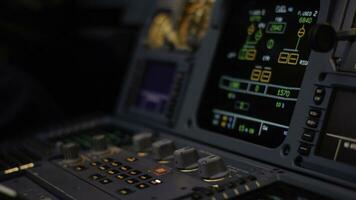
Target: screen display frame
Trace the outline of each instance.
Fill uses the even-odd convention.
[[[207,107],[212,106],[212,103],[208,103],[205,99],[210,94],[208,93],[207,92],[207,86],[205,86],[203,96],[205,97],[200,100],[200,103],[199,108],[196,119],[199,127],[199,128],[214,132],[220,135],[225,135],[232,138],[245,141],[250,143],[259,145],[264,146],[271,148],[276,148],[281,146],[286,137],[284,137],[280,139],[276,142],[272,140],[268,141],[269,142],[259,141],[260,138],[254,137],[256,138],[244,137],[234,137],[224,132],[217,131],[215,128],[214,131],[211,127],[207,126],[207,122],[202,123],[201,116],[207,116]],[[214,65],[217,65],[219,60],[221,60],[222,56],[221,54],[224,50],[223,43],[223,39],[219,39],[219,43],[217,47],[217,51],[214,56],[213,59],[211,67],[211,72],[210,70],[208,78],[214,80],[217,78],[211,75],[215,72],[213,72],[216,67],[214,69]],[[230,23],[228,20],[222,29],[222,37],[224,36],[224,32],[226,32],[230,28],[226,26]],[[307,72],[307,66],[306,68],[303,72],[303,74],[302,79],[298,82],[300,83],[299,88],[300,86],[300,89],[304,79],[304,76]],[[294,111],[295,107],[293,107],[293,109],[290,113],[290,118],[294,117],[293,116]],[[316,6],[320,9],[319,10],[318,16],[322,14],[321,10],[322,10],[321,6]],[[210,89],[212,84],[208,82],[205,83],[211,86],[209,87]],[[230,7],[230,9],[229,13],[233,12]],[[256,0],[257,4],[260,0]],[[317,22],[319,18],[316,18]],[[310,58],[310,54],[308,57]],[[207,121],[206,118],[205,121]],[[288,121],[291,122],[291,120]]]
[[[326,135],[328,131],[327,128],[328,130],[329,123],[332,118],[333,113],[332,113],[336,106],[341,106],[338,104],[336,104],[337,98],[341,98],[338,95],[339,92],[352,94],[356,99],[356,88],[341,86],[335,86],[332,88],[332,92],[329,99],[328,106],[328,110],[325,114],[325,115],[322,126],[320,130],[320,134],[317,140],[317,142],[314,153],[314,156],[324,159],[325,159],[331,162],[335,162],[339,164],[346,165],[350,167],[356,168],[356,165],[345,162],[335,160],[328,158],[324,155],[321,155],[327,152],[322,152],[322,143],[325,142],[327,136]]]
[[[158,124],[171,127],[175,125],[178,116],[178,112],[182,105],[186,90],[189,79],[189,73],[191,69],[191,65],[185,61],[187,60],[187,55],[183,54],[174,54],[162,51],[148,51],[141,49],[143,52],[138,53],[132,63],[124,88],[123,88],[121,100],[119,104],[118,111],[119,115],[123,115],[133,119],[139,122],[145,123],[149,123]],[[181,87],[179,92],[175,95],[174,99],[175,105],[171,107],[173,109],[170,116],[164,114],[155,113],[146,111],[135,107],[136,96],[139,91],[144,76],[144,72],[146,67],[146,62],[151,60],[163,63],[170,63],[175,65],[175,72],[184,75],[181,81]]]

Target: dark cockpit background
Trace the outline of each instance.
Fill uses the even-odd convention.
[[[122,80],[139,32],[149,13],[147,7],[153,2],[147,1],[138,2],[130,0],[107,1],[95,0],[90,1],[56,0],[1,0],[0,5],[0,130],[3,137],[24,132],[32,131],[53,125],[59,125],[65,122],[79,117],[109,113],[113,111],[119,93]]]

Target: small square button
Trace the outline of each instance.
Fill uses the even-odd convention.
[[[98,180],[104,177],[105,176],[103,176],[99,174],[92,174],[94,175],[90,175],[89,178],[89,179],[94,180]]]
[[[121,165],[121,163],[116,161],[112,161],[114,162],[111,162],[111,166],[112,166],[116,167]]]
[[[87,168],[81,165],[78,165],[73,167],[74,170],[80,172],[78,171],[83,171],[87,169]]]
[[[103,171],[109,170],[111,168],[109,166],[105,165],[101,166],[100,166],[97,168]]]
[[[141,176],[140,174],[139,179],[143,180],[147,180],[151,178],[152,178],[152,177],[146,174],[142,175]]]
[[[320,118],[322,114],[322,111],[315,109],[310,109],[309,112],[309,116],[315,118]]]
[[[307,156],[309,155],[311,150],[311,146],[307,144],[302,143],[302,145],[301,143],[298,149],[298,152],[302,155]]]
[[[125,188],[121,189],[120,188],[117,192],[121,195],[128,195],[134,192],[135,191]]]
[[[110,158],[103,158],[102,161],[106,163],[110,163],[114,161],[114,159]]]
[[[127,166],[120,166],[119,169],[123,171],[127,171],[131,169],[131,167]]]
[[[167,169],[164,167],[159,166],[157,167],[152,171],[155,173],[155,174],[159,176],[159,175],[163,175],[167,173],[168,173],[168,169]]]
[[[96,167],[101,165],[101,163],[99,162],[91,162],[90,165]]]
[[[309,142],[313,142],[313,141],[315,137],[315,132],[310,130],[305,130],[302,136],[302,140]]]
[[[144,183],[139,183],[141,184],[136,185],[136,188],[140,189],[144,189],[149,187],[150,186]]]
[[[137,175],[141,173],[141,171],[137,170],[132,170],[128,173],[131,175]]]
[[[150,183],[153,185],[157,185],[162,184],[162,181],[159,179],[153,179],[155,180],[151,180]]]
[[[103,179],[99,181],[101,184],[108,184],[112,182],[110,179]]]
[[[118,174],[120,175],[116,175],[116,178],[120,180],[123,180],[129,177],[128,175],[124,174]]]
[[[111,175],[114,175],[119,173],[119,171],[114,169],[110,170],[108,170],[107,173]]]
[[[124,181],[129,184],[134,184],[140,182],[136,179],[130,178],[132,179],[128,179]]]
[[[128,162],[133,162],[137,161],[137,158],[135,157],[127,157],[126,160]]]

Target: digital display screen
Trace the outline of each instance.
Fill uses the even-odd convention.
[[[321,139],[317,148],[316,154],[325,158],[339,162],[341,162],[355,166],[356,166],[356,158],[355,160],[356,152],[356,127],[355,118],[356,108],[355,104],[356,100],[356,91],[335,90],[334,94],[333,101],[324,126],[322,133]]]
[[[151,60],[146,62],[145,70],[141,84],[136,98],[135,107],[141,110],[157,114],[162,114],[165,110],[170,98],[172,88],[174,84],[175,77],[176,71],[176,65],[172,63],[166,62],[155,61]]]
[[[288,1],[274,0],[269,1],[263,0],[252,0],[242,3],[238,1],[231,1],[230,14],[227,18],[227,23],[221,37],[218,48],[200,106],[198,114],[198,125],[203,128],[229,136],[272,148],[278,147],[283,141],[288,133],[289,126],[306,68],[309,63],[310,49],[308,39],[308,35],[313,24],[317,22],[320,5],[319,1],[310,1],[292,0]]]

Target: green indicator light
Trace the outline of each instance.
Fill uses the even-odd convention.
[[[239,132],[242,133],[245,131],[245,125],[240,125],[239,128]]]
[[[263,36],[262,30],[260,29],[256,32],[255,37],[255,39],[258,43],[259,39],[260,41]]]
[[[270,22],[267,27],[266,33],[267,31],[267,33],[276,34],[283,34],[285,31],[286,27],[286,23],[282,22]]]
[[[228,93],[227,97],[228,95],[228,99],[234,99],[235,98],[235,94],[233,93]]]
[[[267,45],[266,45],[268,49],[273,49],[274,45],[275,45],[275,41],[273,39],[269,39],[267,42]]]
[[[255,133],[255,129],[253,128],[249,128],[249,134],[253,135]]]
[[[230,87],[234,89],[239,89],[240,87],[240,83],[235,81],[234,81],[230,83]]]

